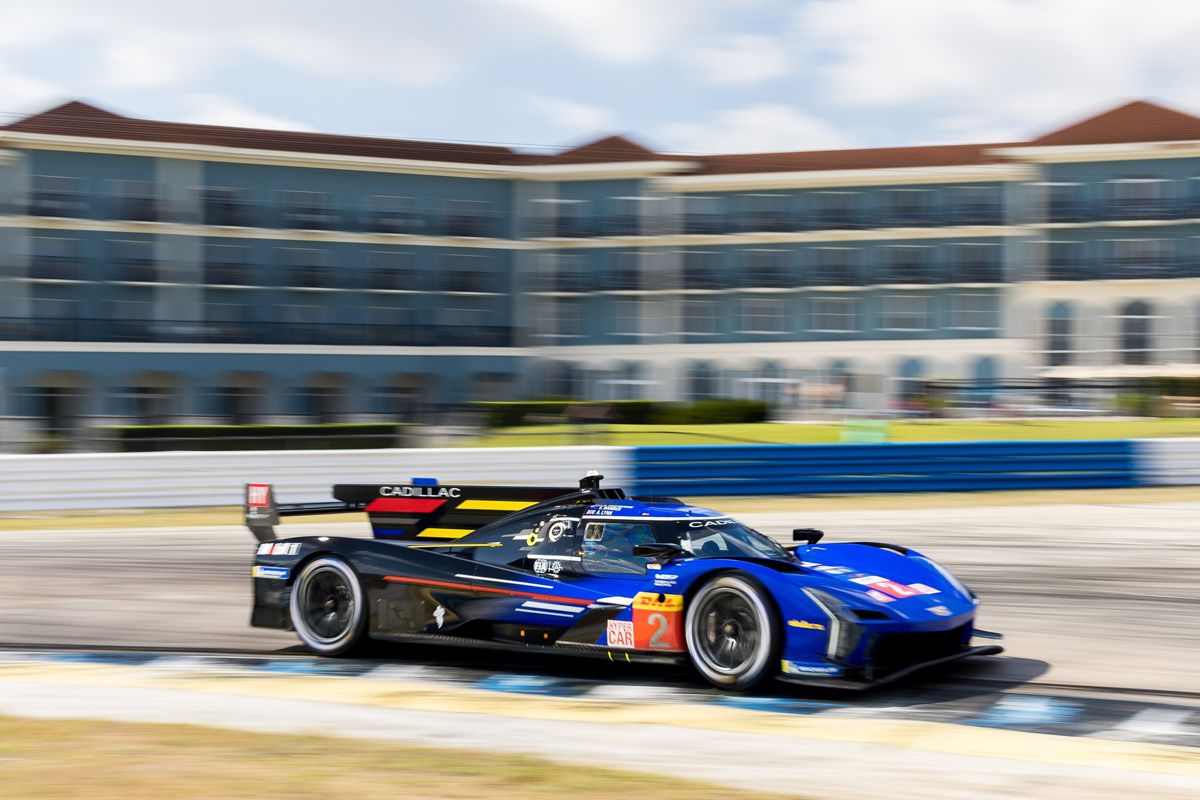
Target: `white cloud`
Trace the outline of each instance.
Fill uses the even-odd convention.
[[[1119,0],[940,0],[900,3],[893,0],[845,0],[805,4],[793,15],[796,49],[805,54],[808,73],[823,90],[822,100],[849,108],[901,109],[935,119],[935,127],[968,135],[1018,130],[1029,133],[1073,120],[1080,115],[1137,96],[1157,96],[1176,103],[1200,101],[1200,86],[1196,82],[1195,40],[1200,31],[1200,4],[1190,0],[1160,0],[1136,3]]]
[[[848,145],[844,136],[829,123],[782,104],[760,103],[739,108],[723,110],[705,121],[667,124],[657,130],[658,138],[667,145],[667,149],[687,153],[756,152],[830,149]]]
[[[11,113],[26,111],[39,111],[61,99],[64,93],[58,85],[14,70],[0,61],[0,111]]]
[[[313,130],[312,126],[295,120],[271,115],[256,111],[233,98],[210,94],[195,94],[187,97],[185,103],[188,110],[181,121],[227,126],[298,131],[308,131]]]
[[[617,126],[617,115],[610,109],[562,98],[542,95],[533,95],[528,98],[529,105],[536,115],[547,123],[555,136],[578,138],[585,135],[611,133]]]
[[[790,60],[786,50],[778,39],[768,35],[738,34],[727,37],[721,42],[705,46],[698,46],[685,55],[685,62],[708,83],[723,86],[752,86],[781,76],[789,72]]]

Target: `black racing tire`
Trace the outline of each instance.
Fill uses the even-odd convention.
[[[697,671],[709,682],[720,688],[738,691],[746,691],[758,687],[778,672],[778,656],[782,643],[781,627],[773,601],[761,586],[746,574],[729,573],[719,576],[702,585],[690,599],[685,618],[685,635],[689,656]]]
[[[360,581],[351,567],[340,558],[325,556],[314,559],[303,566],[292,587],[289,609],[292,624],[299,638],[310,651],[325,656],[339,656],[348,654],[363,644],[367,623],[367,611],[364,592]]]

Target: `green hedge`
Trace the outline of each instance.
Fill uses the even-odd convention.
[[[179,450],[236,450],[347,449],[384,448],[403,446],[403,425],[396,423],[332,423],[326,424],[272,425],[261,424],[239,425],[156,425],[100,427],[98,435],[111,441],[118,450],[128,452]]]
[[[485,425],[490,428],[501,428],[548,423],[560,423],[569,421],[640,425],[677,425],[700,424],[751,423],[767,420],[768,408],[765,402],[749,400],[721,399],[690,402],[618,401],[603,403],[568,401],[479,402],[471,405],[485,413]]]

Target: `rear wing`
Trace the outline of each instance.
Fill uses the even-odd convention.
[[[599,489],[599,482],[603,476],[590,473],[579,482],[579,488],[457,485],[441,485],[432,481],[416,479],[411,484],[340,484],[332,487],[332,501],[284,504],[277,503],[271,484],[252,483],[245,486],[244,522],[259,542],[276,539],[274,528],[284,516],[317,515],[366,511],[375,538],[417,541],[428,544],[449,543],[503,517],[549,502],[586,502],[598,499],[621,499],[625,494],[619,489]]]

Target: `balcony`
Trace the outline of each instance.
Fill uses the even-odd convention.
[[[374,211],[367,214],[363,221],[364,231],[374,233],[399,234],[419,234],[425,231],[425,220],[418,214],[411,212],[400,212]]]
[[[476,215],[449,215],[441,219],[441,235],[461,237],[491,237],[495,235],[497,227],[496,221],[492,216]]]
[[[254,207],[249,203],[237,199],[207,198],[203,204],[202,211],[202,217],[204,225],[238,227],[250,227],[254,225],[257,217]]]
[[[323,207],[312,207],[284,206],[280,212],[280,218],[281,226],[286,229],[303,230],[332,230],[337,228],[336,217],[331,211]]]
[[[741,272],[738,277],[741,288],[791,288],[795,283],[791,278],[790,271],[783,267],[759,266],[751,266]]]
[[[1086,264],[1080,260],[1059,260],[1048,262],[1045,267],[1045,280],[1056,281],[1071,281],[1084,280],[1100,276],[1090,275]]]
[[[634,268],[614,268],[607,273],[604,288],[609,291],[637,291],[643,288],[641,281],[641,270]]]
[[[1181,260],[1163,256],[1156,257],[1114,257],[1107,260],[1104,277],[1115,280],[1162,279],[1184,277],[1181,273],[1186,272],[1187,262]]]
[[[856,210],[844,209],[818,209],[812,214],[810,228],[814,230],[847,230],[868,227],[866,217]]]
[[[139,283],[155,283],[160,281],[160,266],[153,260],[130,260],[121,260],[114,262],[113,279],[118,282]]]
[[[1004,279],[1003,268],[999,262],[989,261],[965,261],[952,268],[952,283],[1002,283]]]
[[[950,220],[952,224],[967,226],[992,226],[1005,224],[1005,217],[1003,208],[997,205],[977,205],[973,206],[965,206],[957,208],[951,213]]]
[[[370,290],[385,291],[411,290],[419,287],[412,273],[404,270],[390,269],[375,269],[368,272],[366,276],[365,287]]]
[[[917,264],[909,263],[896,263],[887,265],[882,271],[879,282],[885,284],[935,284],[945,282],[941,271],[932,265],[924,263]]]
[[[28,214],[33,216],[56,217],[81,217],[84,213],[86,205],[83,195],[72,192],[36,191],[30,198],[27,210]]]
[[[878,220],[880,227],[921,227],[946,224],[944,220],[940,219],[938,214],[931,209],[921,208],[898,208],[885,211],[880,214]]]
[[[115,220],[142,222],[152,222],[159,221],[162,217],[159,203],[156,198],[150,197],[116,196],[111,199],[109,213],[111,218]]]
[[[738,227],[744,232],[784,232],[796,230],[796,226],[785,212],[756,212],[743,215],[740,220]]]
[[[547,272],[534,276],[531,287],[531,291],[540,292],[585,293],[594,289],[587,273],[575,270],[565,270],[554,272]]]
[[[514,341],[513,328],[504,326],[389,325],[339,324],[303,324],[248,322],[219,322],[99,319],[52,319],[0,318],[0,341],[63,341],[86,342],[124,341],[198,343],[294,344],[332,344],[343,345],[511,347]]]
[[[207,285],[217,285],[248,286],[257,285],[254,274],[254,269],[245,264],[235,263],[211,263],[204,266],[204,279]]]
[[[293,288],[310,289],[326,289],[343,288],[338,285],[336,272],[332,268],[320,266],[298,266],[288,268],[286,272],[289,286]]]
[[[83,260],[72,257],[65,257],[35,256],[29,266],[28,277],[38,280],[80,281],[85,279],[85,266]]]
[[[723,290],[731,287],[731,280],[716,267],[694,266],[683,265],[683,288],[687,290]]]
[[[851,265],[818,265],[812,270],[810,282],[813,286],[862,286],[865,282],[857,269]]]
[[[493,293],[497,290],[495,277],[492,273],[468,271],[450,271],[444,276],[443,291],[465,293]]]

